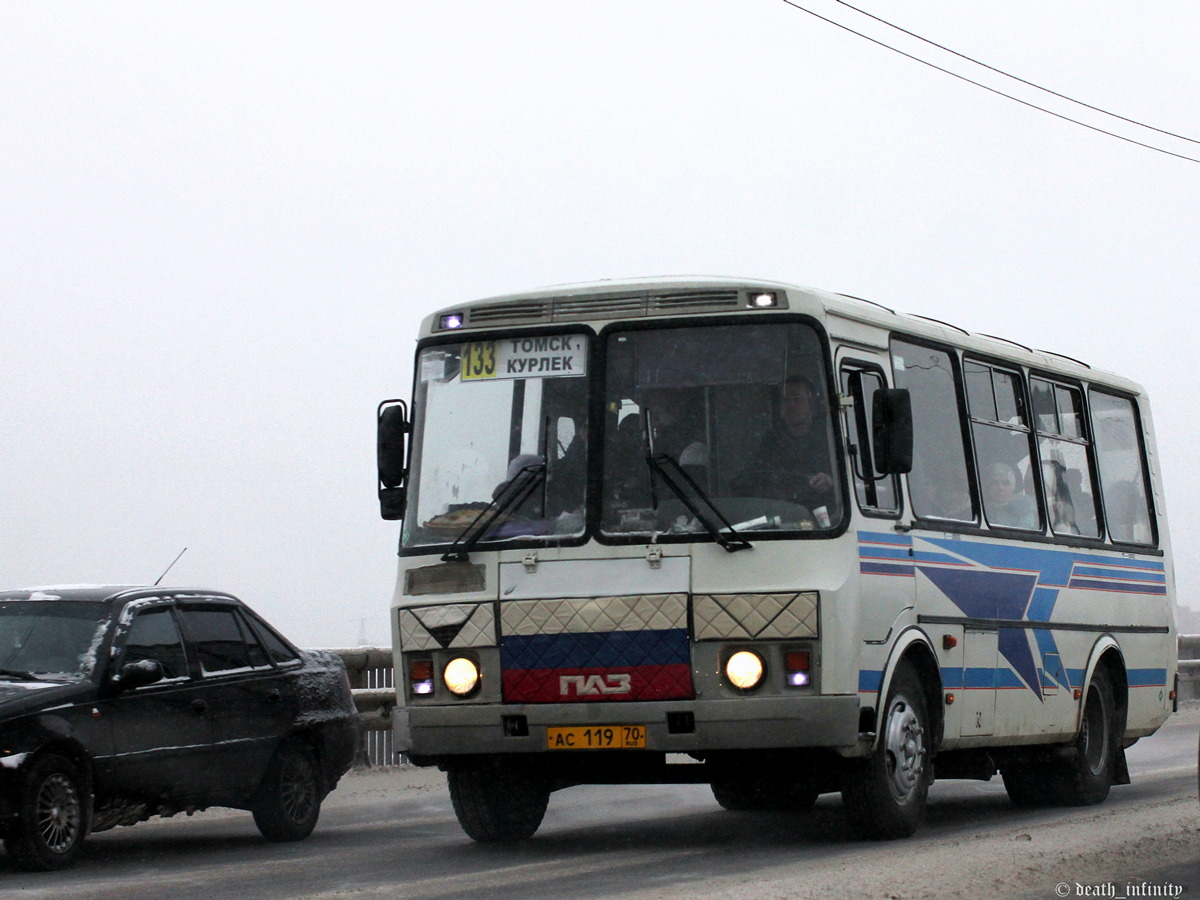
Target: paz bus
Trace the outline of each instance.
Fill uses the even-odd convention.
[[[1162,725],[1176,704],[1173,574],[1150,408],[1139,385],[1077,361],[851,297],[762,280],[670,278],[557,287],[449,306],[425,318],[417,344],[412,398],[386,401],[378,409],[379,496],[383,518],[401,520],[399,571],[391,612],[399,705],[394,720],[395,747],[417,765],[442,767],[461,827],[476,841],[524,840],[536,833],[555,790],[581,784],[707,783],[722,808],[810,808],[821,794],[839,792],[850,827],[864,838],[899,839],[918,829],[934,778],[1001,779],[1014,804],[1096,804],[1128,779],[1124,750]]]

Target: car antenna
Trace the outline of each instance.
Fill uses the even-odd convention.
[[[186,551],[188,548],[185,546],[166,568],[154,583],[155,586],[159,585],[162,580],[170,570]]]

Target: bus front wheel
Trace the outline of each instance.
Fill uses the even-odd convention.
[[[852,828],[862,837],[870,839],[894,839],[911,836],[922,823],[930,779],[929,756],[929,720],[924,695],[918,677],[910,666],[901,663],[894,676],[888,692],[878,744],[870,757],[849,763],[843,782],[842,797]]]
[[[529,839],[538,830],[547,809],[550,791],[544,780],[525,768],[500,760],[456,764],[447,769],[447,780],[454,811],[464,832],[476,842],[511,842]]]

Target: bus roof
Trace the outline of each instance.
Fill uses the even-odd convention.
[[[863,325],[888,333],[897,331],[1041,370],[1105,384],[1136,394],[1145,393],[1137,383],[1064,355],[1027,346],[1009,338],[970,332],[958,326],[923,316],[898,312],[874,301],[799,285],[760,279],[717,276],[658,276],[654,277],[563,284],[465,302],[435,311],[422,322],[422,338],[460,328],[466,331],[583,322],[601,326],[610,322],[689,315],[769,314],[787,311]],[[760,309],[753,306],[749,298],[760,293],[782,294],[779,306]],[[831,326],[830,331],[836,335],[840,329]],[[446,325],[455,318],[458,324]]]

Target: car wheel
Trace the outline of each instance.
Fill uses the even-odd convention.
[[[895,839],[912,835],[922,823],[930,779],[928,736],[928,715],[920,682],[911,667],[902,663],[895,674],[888,692],[879,741],[870,757],[850,763],[844,777],[842,796],[852,827],[862,837],[873,839]]]
[[[456,766],[448,770],[447,779],[454,810],[464,832],[476,842],[506,842],[526,840],[536,832],[542,821],[548,805],[550,791],[544,781],[524,769],[500,762],[492,764],[470,764]]]
[[[26,772],[20,776],[18,819],[14,829],[5,840],[6,848],[16,867],[29,871],[43,871],[64,868],[73,862],[87,833],[88,796],[84,780],[75,764],[58,754],[48,754],[35,760]]]
[[[302,840],[312,833],[317,822],[323,797],[320,773],[315,755],[307,745],[297,741],[289,741],[278,749],[267,772],[258,801],[252,809],[255,823],[263,837],[272,842],[286,842]]]

